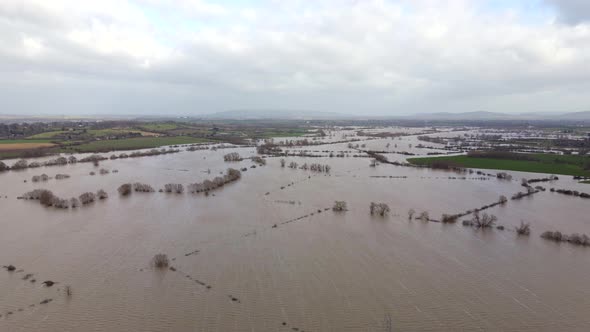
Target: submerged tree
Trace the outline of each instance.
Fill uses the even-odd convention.
[[[430,220],[429,215],[430,214],[426,211],[424,211],[419,215],[418,219],[419,219],[424,222],[426,222]]]
[[[529,223],[525,223],[521,219],[520,226],[516,227],[516,231],[518,235],[529,235],[530,233],[530,225]]]
[[[486,213],[480,216],[479,212],[475,212],[473,217],[471,221],[472,225],[473,226],[477,228],[489,228],[493,227],[497,220],[497,217],[494,215],[489,215]]]
[[[123,196],[126,196],[132,193],[132,185],[128,183],[121,185],[118,189],[119,194]]]
[[[107,198],[108,198],[108,194],[102,189],[98,190],[96,196],[99,198],[97,199],[103,200]]]
[[[371,202],[370,207],[370,214],[373,215],[378,215],[383,216],[387,215],[390,211],[390,210],[389,206],[385,203],[379,203]]]
[[[152,259],[152,265],[157,268],[160,269],[164,269],[168,267],[169,265],[169,260],[167,255],[165,254],[156,254]]]
[[[347,210],[347,205],[345,201],[335,201],[333,208],[332,207],[333,211],[341,212]]]
[[[82,205],[85,205],[94,202],[96,198],[96,196],[94,193],[90,192],[88,192],[81,194],[79,197],[79,199]]]
[[[164,186],[164,191],[168,193],[175,193],[180,194],[184,192],[184,187],[182,184],[178,184],[170,183]]]

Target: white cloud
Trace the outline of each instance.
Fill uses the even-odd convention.
[[[482,109],[501,111],[530,111],[560,106],[553,101],[563,96],[562,107],[569,110],[587,107],[590,100],[579,86],[590,86],[590,25],[583,23],[573,25],[556,23],[551,15],[536,15],[534,19],[516,8],[489,8],[484,1],[440,1],[330,0],[309,2],[297,1],[269,1],[257,7],[222,6],[201,0],[182,0],[171,5],[161,0],[127,1],[21,1],[5,0],[0,5],[0,70],[16,81],[27,79],[27,92],[34,94],[47,87],[42,78],[35,88],[34,77],[65,77],[54,89],[68,90],[75,81],[78,98],[85,98],[84,105],[92,103],[95,85],[121,87],[115,98],[120,101],[117,111],[128,112],[127,105],[161,105],[152,100],[160,97],[181,112],[260,107],[307,108],[353,112],[361,105],[370,111],[383,114],[441,109],[451,111]],[[7,105],[31,112],[39,110],[11,100]],[[149,98],[137,93],[138,89],[150,92]],[[0,91],[1,100],[12,97]],[[104,105],[104,100],[96,100],[96,105]]]

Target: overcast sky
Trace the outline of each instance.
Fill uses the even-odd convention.
[[[0,0],[0,114],[199,114],[238,109],[274,109],[327,111],[352,114],[391,115],[446,111],[546,112],[590,110],[590,1],[586,0],[439,0],[259,0],[212,1],[200,0],[99,0]]]

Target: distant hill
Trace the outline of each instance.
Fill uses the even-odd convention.
[[[580,112],[575,112],[562,114],[556,117],[560,118],[564,120],[585,120],[590,121],[590,111],[584,111]]]

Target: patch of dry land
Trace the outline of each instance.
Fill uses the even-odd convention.
[[[0,151],[8,151],[27,150],[39,148],[43,148],[52,147],[56,145],[52,143],[40,143],[34,142],[36,143],[6,143],[0,144]]]

